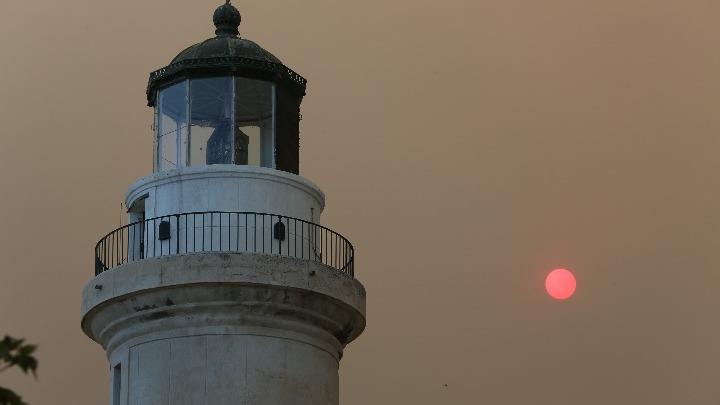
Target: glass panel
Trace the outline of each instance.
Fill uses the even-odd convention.
[[[235,164],[269,167],[274,167],[274,84],[267,82],[243,78],[235,78]]]
[[[299,113],[302,96],[286,88],[278,87],[276,91],[275,126],[275,168],[281,170],[297,174],[299,173]]]
[[[158,134],[158,153],[157,166],[159,171],[173,169],[185,164],[185,159],[184,154],[179,154],[178,145],[183,139],[187,139],[188,124],[187,119],[187,81],[172,86],[160,91],[159,98],[159,110],[157,122]]]
[[[232,164],[233,139],[231,135],[232,121],[232,77],[218,77],[220,78],[195,79],[190,82],[191,125],[189,148],[190,166],[220,164]]]

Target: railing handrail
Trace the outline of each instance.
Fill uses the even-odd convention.
[[[126,263],[152,257],[160,257],[188,253],[211,252],[243,252],[268,253],[266,247],[266,236],[270,236],[270,254],[277,254],[320,262],[354,277],[354,248],[349,240],[342,235],[324,226],[306,220],[285,215],[247,211],[194,211],[169,214],[133,222],[117,228],[103,236],[95,246],[95,255],[96,275]],[[158,238],[157,223],[167,222],[167,238]],[[192,251],[189,245],[189,217],[192,217],[193,240]],[[285,240],[285,225],[293,230],[294,241],[291,245],[290,238]],[[175,246],[170,243],[172,222],[174,217],[176,239]],[[245,249],[240,249],[240,228],[245,228]],[[258,228],[262,225],[262,249],[258,251]],[[216,229],[220,240],[220,250],[213,249]],[[196,232],[201,228],[202,248],[198,250]],[[237,227],[235,242],[236,248],[232,249],[232,235],[230,230]],[[227,228],[227,249],[223,249],[224,226]],[[215,215],[219,215],[220,225],[213,225]],[[140,227],[139,252],[137,236],[135,230]],[[197,219],[201,215],[203,219],[202,225],[198,228]],[[149,235],[148,224],[152,224],[152,240]],[[205,247],[208,235],[210,239],[210,250]],[[184,230],[185,244],[181,244],[181,234]],[[205,223],[206,215],[210,215],[210,225]],[[223,225],[223,216],[227,216],[227,226]],[[277,241],[279,250],[274,252],[274,245]],[[253,229],[252,236],[248,232],[251,224]],[[258,217],[263,217],[262,224],[258,222]],[[251,236],[253,249],[249,250]],[[283,245],[287,245],[286,251],[283,255]],[[168,240],[166,255],[164,245]],[[282,238],[278,237],[277,232],[282,232]],[[266,224],[266,217],[270,217],[270,222]],[[231,218],[237,219],[234,226]],[[147,248],[152,243],[151,253]],[[161,253],[156,253],[159,244]],[[246,220],[240,222],[241,215]],[[281,231],[276,227],[279,222]],[[249,223],[251,215],[254,221]],[[179,220],[184,217],[184,224]],[[205,234],[208,227],[210,234]],[[299,240],[301,248],[298,253]],[[290,252],[294,244],[294,252]],[[307,251],[305,248],[307,236]]]

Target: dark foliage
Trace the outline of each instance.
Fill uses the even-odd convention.
[[[9,336],[5,336],[0,342],[0,372],[1,372],[13,367],[17,367],[25,374],[31,373],[36,377],[38,362],[33,354],[37,348],[35,345],[25,344],[25,340],[13,338]],[[0,405],[27,405],[19,395],[10,390],[0,387]]]

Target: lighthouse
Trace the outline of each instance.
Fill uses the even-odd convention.
[[[215,36],[183,50],[168,65],[150,74],[146,98],[154,113],[153,172],[130,186],[125,198],[129,224],[104,235],[94,248],[95,275],[83,289],[81,329],[107,352],[110,374],[110,405],[240,405],[335,405],[339,403],[339,364],[346,346],[360,335],[365,327],[365,288],[355,277],[355,250],[346,237],[320,224],[326,196],[318,186],[300,175],[299,142],[300,106],[306,90],[306,80],[261,46],[239,35],[241,13],[228,1],[214,12]]]

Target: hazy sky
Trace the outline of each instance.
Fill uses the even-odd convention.
[[[301,173],[322,187],[328,196],[323,223],[347,236],[357,248],[356,274],[368,289],[368,328],[350,347],[341,364],[342,405],[395,404],[588,405],[627,404],[720,404],[720,225],[720,3],[716,0],[430,0],[297,1],[237,0],[244,19],[240,34],[260,43],[309,80],[308,95],[303,104]],[[0,384],[14,387],[33,404],[107,404],[107,366],[103,350],[80,331],[79,307],[82,287],[93,276],[93,245],[121,222],[121,203],[128,185],[152,170],[151,113],[144,96],[148,73],[168,63],[181,50],[212,35],[211,13],[222,0],[44,0],[0,2],[0,332],[23,336],[40,345],[40,381],[13,373],[0,374]],[[575,298],[554,303],[543,291],[543,276],[556,266],[574,269],[580,283]]]

